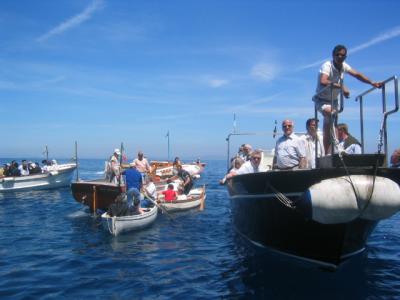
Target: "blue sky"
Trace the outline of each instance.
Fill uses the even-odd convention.
[[[151,159],[167,159],[167,143],[166,132],[170,132],[171,156],[210,158],[226,158],[226,137],[233,129],[233,116],[235,112],[237,132],[273,131],[275,119],[279,123],[286,118],[294,119],[297,131],[304,131],[304,122],[314,113],[311,98],[314,93],[320,64],[331,57],[332,48],[337,44],[345,44],[349,50],[347,62],[376,82],[400,74],[400,1],[350,1],[240,1],[236,0],[168,1],[48,0],[33,1],[3,0],[0,4],[0,48],[1,140],[0,157],[39,157],[47,144],[53,157],[72,157],[74,150],[74,141],[78,141],[80,158],[105,158],[123,141],[129,158],[134,157],[140,148]],[[345,80],[353,97],[346,102],[346,111],[340,120],[349,123],[355,136],[359,136],[357,104],[353,98],[370,87],[349,76]],[[371,96],[366,114],[366,127],[371,149],[376,149],[381,114],[376,94]],[[400,146],[399,134],[395,129],[399,124],[399,116],[389,118],[390,148]],[[272,148],[275,142],[270,137],[239,139],[233,145],[250,141],[255,147]]]

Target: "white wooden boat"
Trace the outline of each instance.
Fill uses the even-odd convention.
[[[114,216],[112,217],[106,212],[101,215],[103,227],[107,230],[113,235],[116,236],[124,232],[126,232],[138,230],[148,226],[153,223],[156,219],[158,211],[157,205],[150,208],[142,208],[143,212],[142,214],[138,214],[127,216]]]
[[[188,195],[178,195],[177,200],[171,201],[165,201],[163,195],[159,196],[160,203],[159,203],[162,208],[168,212],[184,211],[187,210],[199,207],[201,210],[204,206],[206,195],[205,186],[199,188],[192,189]]]
[[[182,164],[182,168],[190,174],[191,176],[200,177],[200,174],[203,170],[204,169],[202,165],[196,164]],[[173,167],[172,165],[168,165],[166,166],[158,167],[155,172],[155,175],[160,177],[163,178],[171,176],[173,176]]]
[[[24,176],[12,177],[13,176],[0,178],[0,193],[7,192],[14,192],[36,190],[45,189],[49,189],[68,186],[71,182],[74,170],[76,169],[76,163],[69,163],[65,164],[60,164],[53,166],[49,172],[38,174]]]

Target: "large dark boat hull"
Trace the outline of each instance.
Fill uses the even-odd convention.
[[[346,169],[342,168],[330,168],[306,170],[284,171],[271,171],[264,173],[247,174],[236,176],[228,181],[228,188],[231,200],[233,223],[238,232],[257,245],[275,249],[284,253],[306,259],[327,264],[337,265],[351,256],[364,250],[368,238],[379,221],[357,218],[346,223],[324,224],[314,221],[310,212],[310,208],[305,206],[304,201],[300,201],[304,192],[311,186],[325,179],[349,175],[375,175],[389,178],[399,184],[400,169],[386,168],[350,167]],[[278,200],[277,193],[280,192],[285,195],[294,208],[283,201]],[[327,190],[327,194],[336,192]]]
[[[115,202],[117,198],[121,193],[125,192],[125,186],[107,182],[103,180],[94,180],[92,181],[79,181],[71,183],[71,188],[72,194],[74,198],[77,202],[81,203],[89,207],[90,211],[94,213],[98,210],[107,211],[110,205]]]

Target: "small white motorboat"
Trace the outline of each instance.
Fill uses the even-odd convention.
[[[65,164],[60,164],[53,166],[48,172],[44,173],[36,174],[32,175],[22,176],[12,177],[14,176],[4,177],[0,178],[0,193],[7,192],[15,192],[33,190],[48,189],[68,186],[71,182],[74,171],[76,168],[76,163],[69,163]]]
[[[116,236],[124,232],[126,232],[138,230],[148,226],[153,223],[156,219],[158,212],[157,205],[149,208],[142,208],[143,212],[142,214],[137,214],[126,216],[110,216],[107,211],[101,215],[103,227],[107,230],[113,235]]]
[[[206,196],[205,186],[201,187],[192,189],[188,195],[178,195],[177,200],[171,201],[165,201],[163,195],[159,196],[160,203],[159,204],[162,208],[168,212],[181,211],[187,210],[199,207],[202,210],[204,207]]]

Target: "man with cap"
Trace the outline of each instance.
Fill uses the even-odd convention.
[[[120,166],[119,157],[121,153],[119,149],[117,148],[116,148],[107,165],[106,178],[110,181],[108,182],[113,182],[113,181],[117,184],[120,173]]]

